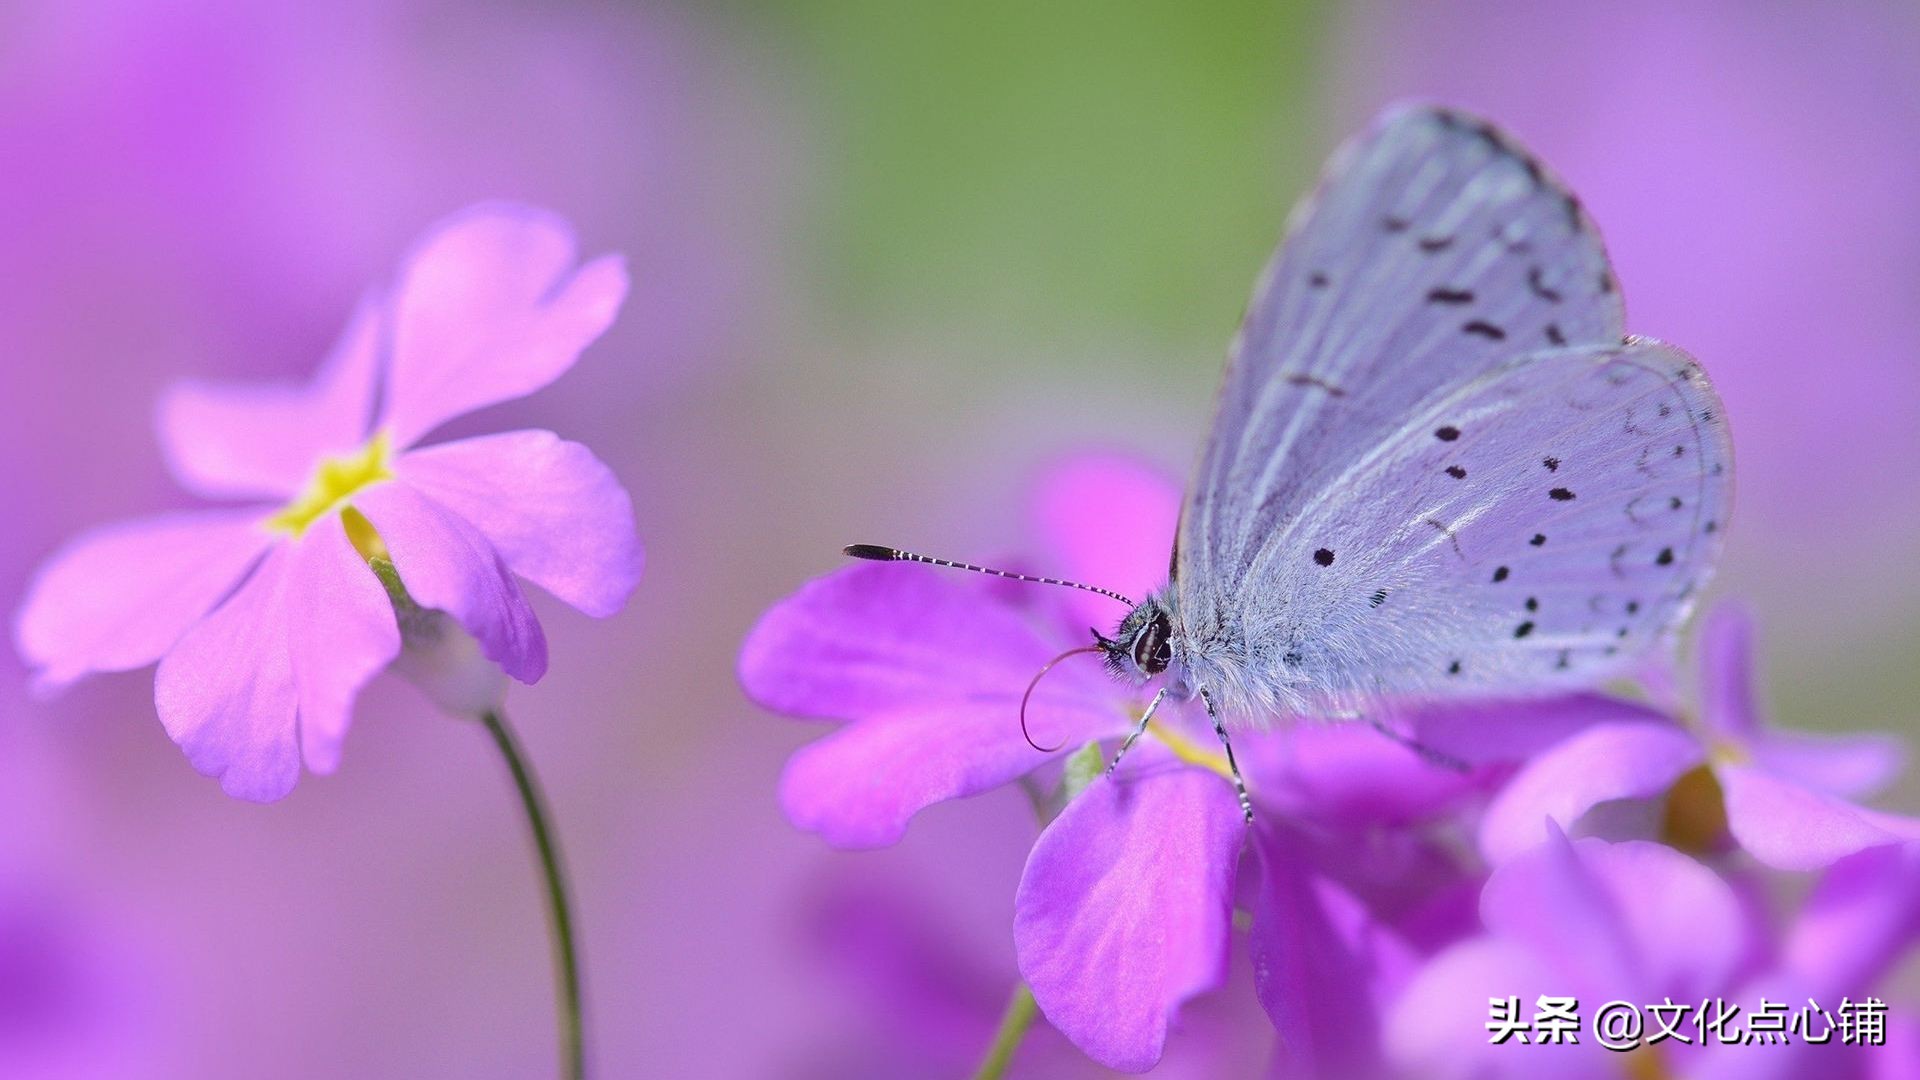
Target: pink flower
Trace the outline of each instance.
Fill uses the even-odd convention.
[[[560,376],[611,323],[627,291],[624,263],[612,254],[578,266],[568,225],[547,211],[485,204],[468,209],[428,231],[389,289],[364,301],[310,386],[234,386],[187,381],[161,400],[157,425],[167,460],[181,484],[199,496],[241,502],[237,508],[184,512],[103,527],[77,538],[42,566],[16,619],[14,637],[41,690],[56,690],[89,673],[133,669],[159,660],[154,694],[161,721],[195,767],[236,797],[268,802],[292,790],[302,761],[317,773],[333,771],[358,690],[402,652],[450,633],[449,616],[505,674],[533,683],[546,671],[546,641],[515,574],[585,612],[602,617],[618,609],[637,580],[641,560],[628,497],[610,470],[584,447],[543,431],[517,431],[416,448],[421,438],[457,415],[534,392]]]
[[[1854,801],[1885,786],[1897,773],[1904,755],[1900,741],[1885,735],[1822,735],[1770,730],[1765,726],[1754,685],[1750,620],[1735,608],[1721,607],[1707,619],[1701,643],[1703,697],[1700,724],[1690,727],[1628,719],[1593,726],[1535,757],[1489,807],[1480,827],[1480,848],[1496,864],[1535,845],[1543,818],[1568,829],[1597,805],[1615,800],[1668,796],[1670,820],[1677,808],[1690,813],[1682,823],[1690,833],[1723,829],[1731,839],[1761,863],[1782,870],[1814,870],[1866,849],[1920,838],[1920,819],[1873,810]],[[1717,836],[1692,837],[1711,843]]]
[[[1618,1055],[1599,1048],[1591,1028],[1581,1028],[1577,1042],[1560,1046],[1536,1032],[1530,1045],[1491,1041],[1489,1000],[1519,995],[1521,1023],[1531,1021],[1539,994],[1576,998],[1586,1021],[1601,1004],[1615,998],[1642,1004],[1666,1000],[1697,1002],[1709,994],[1727,994],[1753,928],[1731,887],[1707,868],[1668,847],[1642,840],[1611,844],[1593,837],[1572,842],[1550,825],[1539,842],[1495,871],[1480,892],[1479,911],[1485,932],[1454,943],[1430,960],[1409,983],[1390,1011],[1384,1040],[1387,1055],[1413,1076],[1615,1076],[1624,1072]]]
[[[1467,776],[1440,769],[1366,727],[1241,734],[1235,738],[1259,818],[1251,830],[1244,822],[1221,754],[1198,704],[1165,706],[1111,779],[1097,775],[1040,832],[1016,891],[1013,933],[1018,965],[1047,1021],[1096,1062],[1138,1072],[1155,1065],[1184,1002],[1224,984],[1237,900],[1248,908],[1257,991],[1297,1068],[1330,1073],[1371,1053],[1380,1001],[1412,967],[1413,944],[1381,914],[1461,883],[1463,871],[1422,837],[1382,832],[1446,815],[1543,745],[1593,724],[1658,718],[1651,710],[1591,694],[1540,701],[1488,702],[1420,710],[1399,719],[1424,743],[1472,764]],[[914,567],[858,563],[815,581],[767,611],[741,648],[741,684],[760,705],[790,715],[844,719],[844,726],[793,755],[781,780],[780,799],[790,821],[843,848],[879,847],[899,841],[913,815],[931,804],[1018,782],[1044,789],[1034,772],[1056,773],[1059,759],[1034,752],[1017,725],[1022,692],[1043,663],[1121,614],[1107,598]],[[1083,457],[1058,468],[1040,487],[1033,514],[1051,552],[1044,570],[1139,595],[1163,573],[1178,511],[1178,490],[1163,477],[1124,458]],[[1035,691],[1028,715],[1036,738],[1078,751],[1091,741],[1115,746],[1145,703],[1140,692],[1111,680],[1095,662],[1059,665]]]

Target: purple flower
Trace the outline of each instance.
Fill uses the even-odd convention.
[[[1873,848],[1837,861],[1802,904],[1792,923],[1780,932],[1768,962],[1728,997],[1750,1005],[1763,999],[1786,1003],[1797,1010],[1811,1001],[1825,1012],[1808,1011],[1815,1038],[1827,1029],[1827,1017],[1843,999],[1862,1000],[1871,995],[1907,956],[1920,933],[1920,845],[1896,844]],[[1786,1046],[1764,1046],[1754,1053],[1718,1052],[1689,1076],[1746,1079],[1816,1075],[1878,1077],[1912,1076],[1916,1059],[1911,1042],[1903,1046],[1898,1039],[1913,1036],[1910,1001],[1896,1002],[1889,1021],[1887,1046],[1847,1047],[1839,1034],[1826,1043],[1810,1043],[1804,1037]]]
[[[108,526],[79,537],[42,566],[15,621],[15,640],[42,690],[56,690],[89,673],[137,668],[159,660],[154,696],[162,722],[195,767],[235,796],[264,802],[286,795],[297,781],[301,761],[320,774],[335,769],[357,691],[401,653],[449,637],[448,616],[509,676],[532,683],[547,667],[545,637],[514,575],[522,576],[590,615],[614,613],[636,581],[641,561],[628,498],[611,472],[584,447],[543,431],[517,431],[416,448],[420,439],[454,416],[533,392],[561,375],[614,318],[628,287],[621,258],[607,255],[577,267],[572,232],[556,215],[530,208],[485,204],[432,228],[404,262],[392,288],[363,302],[310,386],[180,383],[159,403],[158,429],[168,463],[181,484],[198,496],[240,502],[237,508],[185,512]]]
[[[1779,869],[1804,870],[1822,867],[1855,852],[1920,836],[1920,820],[1868,809],[1852,801],[1884,787],[1900,766],[1902,754],[1898,740],[1878,735],[1816,735],[1768,730],[1762,721],[1753,683],[1750,621],[1738,610],[1722,607],[1709,616],[1702,636],[1703,700],[1699,725],[1688,727],[1634,720],[1597,724],[1531,760],[1487,809],[1480,832],[1481,850],[1496,864],[1534,845],[1543,818],[1567,828],[1604,801],[1667,796],[1666,838],[1695,847],[1712,847],[1722,830],[1758,861]]]
[[[1644,1072],[1691,1077],[1854,1076],[1894,1051],[1875,1048],[1857,1056],[1837,1037],[1818,1045],[1786,1029],[1804,1008],[1814,1037],[1825,1031],[1844,998],[1867,999],[1914,942],[1920,886],[1920,848],[1896,845],[1868,851],[1835,864],[1786,927],[1770,928],[1765,908],[1695,860],[1665,845],[1644,841],[1570,840],[1551,824],[1546,839],[1495,869],[1479,897],[1480,929],[1430,958],[1390,1007],[1384,1050],[1393,1065],[1416,1075],[1613,1077]],[[1616,1000],[1637,1006],[1648,1045],[1623,1052],[1599,1046],[1595,1021],[1603,1006]],[[1540,996],[1577,1001],[1578,1045],[1542,1040]],[[1782,1039],[1748,1046],[1742,1042],[1763,1002],[1781,1017]],[[1724,1036],[1699,1028],[1701,1003],[1734,1005]],[[1519,1031],[1495,1043],[1493,1025],[1505,1023]],[[1673,1025],[1688,1042],[1658,1032]],[[1490,1005],[1511,1000],[1503,1015]]]
[[[1388,1059],[1419,1076],[1618,1076],[1623,1066],[1618,1055],[1597,1047],[1590,1025],[1594,1009],[1615,998],[1639,1004],[1693,1001],[1726,991],[1747,949],[1752,926],[1734,891],[1707,868],[1671,848],[1645,841],[1610,843],[1594,838],[1571,841],[1550,825],[1548,838],[1495,870],[1481,893],[1479,909],[1484,931],[1455,944],[1427,962],[1392,1006],[1384,1040]],[[1537,1024],[1528,1046],[1492,1042],[1489,999],[1517,998],[1519,1023],[1533,1023],[1540,995],[1576,999],[1582,1008],[1578,1045],[1542,1044]]]
[[[1156,1062],[1182,1002],[1223,983],[1236,898],[1247,897],[1258,992],[1296,1061],[1331,1068],[1361,1053],[1373,1007],[1409,966],[1410,947],[1376,911],[1396,892],[1405,899],[1464,879],[1460,867],[1414,836],[1367,844],[1348,842],[1362,833],[1439,816],[1536,747],[1592,723],[1655,716],[1636,706],[1585,696],[1565,700],[1436,710],[1403,718],[1409,733],[1478,766],[1466,777],[1435,769],[1408,749],[1367,730],[1239,736],[1248,782],[1262,808],[1251,846],[1258,874],[1240,873],[1248,838],[1218,745],[1198,708],[1166,707],[1112,780],[1099,776],[1099,752],[1073,755],[1083,789],[1046,826],[1031,853],[1016,894],[1014,934],[1019,967],[1047,1019],[1092,1058],[1117,1069],[1144,1070]],[[780,783],[783,808],[794,823],[844,848],[897,842],[914,814],[932,803],[1022,781],[1041,803],[1058,762],[1027,745],[1016,722],[1023,692],[1042,664],[1120,615],[1111,602],[1091,595],[907,567],[862,563],[817,579],[767,612],[743,645],[739,675],[750,697],[778,713],[847,720],[839,730],[795,753]],[[1071,460],[1044,480],[1034,503],[1048,571],[1139,594],[1163,572],[1178,508],[1178,490],[1165,478],[1125,459],[1101,456]],[[1107,677],[1098,664],[1066,661],[1038,685],[1027,716],[1037,739],[1075,748],[1125,736],[1145,699]]]

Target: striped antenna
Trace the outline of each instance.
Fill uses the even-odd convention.
[[[1116,591],[1062,579],[1029,575],[949,560],[877,545],[853,544],[843,548],[843,554],[855,558],[873,561],[897,561],[914,562],[987,574],[1014,580],[1068,587],[1103,595],[1130,607],[1135,606],[1134,601]]]

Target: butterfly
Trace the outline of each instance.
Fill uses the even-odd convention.
[[[857,544],[853,556],[933,563],[1102,591],[1132,607],[1111,636],[1095,633],[1097,649],[1118,678],[1164,681],[1119,752],[1124,755],[1165,698],[1201,698],[1232,764],[1229,726],[1260,726],[1276,716],[1356,716],[1400,702],[1549,693],[1614,677],[1675,633],[1707,578],[1721,548],[1731,504],[1732,448],[1721,404],[1700,364],[1672,344],[1625,334],[1621,294],[1597,232],[1578,200],[1531,155],[1489,123],[1454,110],[1416,105],[1391,110],[1334,155],[1317,190],[1293,211],[1284,240],[1258,282],[1230,355],[1213,425],[1184,501],[1167,584],[1136,604],[1112,591]],[[1236,764],[1232,769],[1249,822],[1252,812]]]

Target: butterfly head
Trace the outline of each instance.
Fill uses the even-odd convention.
[[[1112,639],[1094,632],[1097,645],[1103,651],[1108,669],[1117,677],[1132,682],[1142,682],[1165,671],[1172,661],[1172,622],[1170,610],[1159,597],[1150,597],[1134,608],[1122,621]]]

